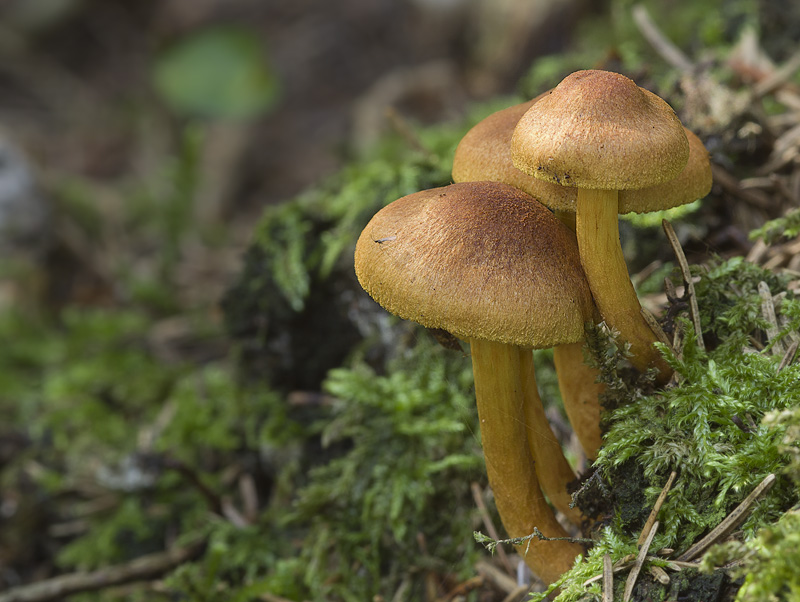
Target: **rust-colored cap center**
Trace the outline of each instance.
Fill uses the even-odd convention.
[[[494,182],[470,182],[419,192],[399,199],[378,212],[362,232],[356,247],[355,268],[361,285],[379,303],[390,312],[428,327],[443,329],[463,339],[478,338],[530,347],[546,347],[579,340],[583,337],[584,322],[591,319],[592,299],[581,267],[574,235],[543,206],[526,194],[508,185]]]
[[[519,121],[512,138],[512,157],[516,167],[529,174],[565,186],[615,190],[638,189],[663,183],[677,177],[687,163],[689,152],[687,139],[679,120],[667,103],[657,96],[639,87],[627,77],[611,72],[590,70],[576,72],[564,79],[551,93],[534,104]]]

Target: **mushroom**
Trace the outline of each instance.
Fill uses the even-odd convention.
[[[420,192],[396,200],[377,213],[363,231],[356,245],[355,270],[362,287],[389,312],[429,327],[444,330],[470,343],[481,434],[488,476],[503,524],[511,537],[527,536],[537,528],[547,537],[565,537],[565,533],[543,496],[527,440],[530,435],[544,430],[541,424],[526,423],[523,377],[526,390],[535,390],[535,376],[527,364],[531,349],[580,340],[592,311],[591,297],[580,267],[574,236],[548,210],[521,191],[501,183],[473,181]],[[517,547],[531,569],[545,581],[551,582],[571,566],[582,547],[568,541],[531,541]]]
[[[567,187],[575,187],[576,232],[582,263],[597,306],[603,318],[631,347],[631,361],[639,370],[656,367],[659,383],[667,381],[672,371],[653,344],[658,339],[640,313],[641,307],[630,279],[620,245],[618,230],[618,211],[635,209],[621,205],[622,192],[655,187],[668,189],[688,164],[690,147],[686,132],[672,109],[660,98],[620,74],[589,69],[571,74],[547,95],[534,104],[520,119],[513,133],[511,148],[514,166],[530,175]],[[654,195],[647,197],[646,210],[653,210],[656,201]],[[676,195],[669,195],[668,201],[661,208],[677,205]]]
[[[497,111],[474,126],[462,139],[455,152],[452,174],[455,182],[489,180],[507,183],[526,192],[553,210],[558,218],[574,230],[577,188],[564,186],[532,176],[516,168],[512,160],[511,145],[514,130],[521,117],[537,102],[551,92],[547,92],[529,101]],[[559,345],[553,351],[561,394],[566,413],[587,457],[594,460],[601,443],[599,395],[605,387],[597,382],[598,372],[583,362],[583,342]],[[644,212],[670,208],[693,201],[706,195],[710,189],[712,176],[707,151],[698,137],[684,127],[689,145],[689,158],[686,166],[674,180],[646,188],[619,191],[619,213]]]
[[[547,92],[529,101],[495,112],[471,128],[457,146],[454,157],[452,175],[455,182],[482,181],[496,181],[511,185],[538,199],[543,195],[559,207],[570,207],[570,196],[573,206],[575,191],[532,177],[513,166],[510,147],[513,131],[522,115]],[[554,347],[554,359],[562,399],[567,416],[587,458],[594,460],[601,444],[600,413],[599,395],[605,387],[597,382],[598,372],[583,361],[583,340]],[[536,466],[543,489],[555,506],[574,522],[577,518],[566,495],[566,486],[575,476],[558,446],[558,452],[551,446],[556,437],[546,436],[548,450],[553,459],[548,463],[538,462]],[[575,224],[574,210],[555,210],[557,217],[574,231]],[[540,412],[541,402],[531,398],[530,411]]]

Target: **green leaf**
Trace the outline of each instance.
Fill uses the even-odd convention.
[[[259,39],[246,29],[230,27],[219,27],[194,33],[165,51],[157,60],[154,71],[154,85],[173,111],[182,115],[195,117],[244,119],[255,117],[271,108],[277,100],[279,88],[277,77],[265,59],[263,47]]]

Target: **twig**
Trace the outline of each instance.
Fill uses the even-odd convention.
[[[657,520],[652,526],[642,546],[626,581],[623,597],[623,602],[629,602],[632,595],[635,584],[648,552],[649,548],[658,529],[659,523]]]
[[[76,593],[94,591],[131,582],[155,578],[198,556],[203,550],[205,542],[200,542],[192,545],[140,557],[128,563],[99,569],[92,572],[81,572],[64,575],[11,589],[0,594],[0,602],[44,602],[61,599]]]
[[[672,347],[678,360],[681,360],[683,356],[683,347],[685,338],[684,327],[684,321],[676,321],[673,336],[673,342]],[[676,386],[682,381],[683,376],[677,369],[673,374],[667,386]]]
[[[737,178],[718,165],[712,163],[711,167],[713,179],[715,183],[723,188],[727,192],[747,203],[759,209],[768,210],[772,205],[770,198],[753,190],[742,189],[740,183]]]
[[[780,87],[788,81],[800,67],[800,50],[793,55],[780,67],[759,81],[752,91],[754,99],[763,96],[775,90]]]
[[[758,282],[758,291],[761,298],[761,305],[762,315],[769,325],[766,330],[767,337],[769,342],[774,342],[772,348],[772,354],[775,355],[785,353],[784,347],[780,341],[773,341],[779,335],[779,328],[771,291],[765,281]]]
[[[745,259],[748,262],[758,265],[767,252],[769,248],[762,238],[758,238],[748,253]]]
[[[632,566],[632,560],[631,562],[617,563],[612,568],[612,575],[626,570]],[[586,587],[591,584],[604,579],[604,572],[587,579],[583,584],[583,586]]]
[[[584,493],[592,483],[596,483],[601,493],[606,497],[610,496],[610,491],[603,482],[601,477],[599,471],[593,471],[591,475],[582,482],[577,490],[572,494],[573,498],[573,504],[575,503],[576,499]]]
[[[671,560],[666,560],[667,568],[676,571],[680,571],[686,568],[697,568],[700,566],[699,563],[685,561]],[[664,561],[664,558],[652,557],[648,557],[648,560],[659,560]]]
[[[402,580],[398,588],[395,592],[392,598],[392,602],[400,602],[407,599],[407,594],[408,590],[411,586],[411,579],[410,575],[406,575]]]
[[[679,561],[686,562],[692,560],[702,554],[707,548],[728,536],[732,532],[746,519],[756,501],[770,490],[776,479],[775,474],[769,474],[751,493],[744,501],[740,504],[714,529],[677,559]]]
[[[444,597],[439,599],[439,602],[448,602],[457,597],[463,597],[472,591],[481,587],[482,587],[486,580],[485,576],[479,575],[470,578],[465,581],[458,584],[445,595]]]
[[[664,569],[659,566],[655,565],[649,565],[648,571],[651,575],[663,585],[668,585],[670,582],[670,578]]]
[[[781,372],[784,368],[792,363],[797,353],[800,343],[797,341],[791,344],[786,352],[783,357],[777,369],[777,372]]]
[[[493,564],[485,560],[481,560],[476,563],[475,568],[479,575],[483,576],[487,580],[494,584],[495,586],[506,594],[513,592],[518,586],[515,578],[511,577]]]
[[[671,344],[666,334],[653,314],[649,310],[644,307],[641,307],[640,312],[644,320],[656,336],[659,341],[671,349]]]
[[[659,512],[672,485],[677,475],[676,471],[672,471],[667,482],[656,501],[637,541],[637,545],[641,546],[647,538],[651,529],[656,521],[658,513]]]
[[[679,264],[684,283],[689,299],[691,317],[695,331],[698,346],[701,350],[705,350],[699,310],[693,281],[683,249],[671,224],[668,220],[664,219],[662,222],[662,226],[667,236]]]
[[[606,553],[603,558],[603,587],[602,602],[613,602],[613,569],[610,555]]]
[[[474,482],[471,485],[472,494],[482,520],[484,527],[491,538],[495,540],[499,540],[499,536],[483,499],[483,493],[478,483]],[[498,547],[497,550],[500,561],[503,565],[509,575],[514,575],[515,571],[513,566],[505,551],[502,547]]]
[[[531,586],[527,585],[521,585],[516,587],[513,591],[509,592],[502,602],[518,602],[522,596],[529,592]]]
[[[647,10],[643,5],[640,4],[633,7],[632,14],[635,23],[643,36],[662,58],[668,63],[680,71],[685,72],[690,72],[694,70],[694,66],[687,56],[665,36],[657,27],[650,16]]]
[[[219,515],[223,515],[223,503],[221,498],[205,484],[195,470],[184,462],[176,458],[169,456],[164,456],[163,460],[163,464],[165,468],[171,469],[177,472],[206,499],[208,505],[211,511]]]

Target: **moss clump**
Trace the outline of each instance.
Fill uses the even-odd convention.
[[[483,479],[484,469],[478,452],[477,419],[471,389],[471,369],[465,357],[444,350],[431,341],[421,341],[389,363],[385,377],[358,361],[352,368],[332,370],[324,386],[337,400],[320,428],[323,447],[344,450],[309,472],[309,483],[300,492],[288,525],[306,529],[305,543],[300,553],[305,568],[304,581],[313,599],[365,600],[379,592],[388,597],[406,580],[410,599],[423,598],[423,580],[413,576],[429,571],[467,575],[478,550],[473,546],[467,526],[472,522],[470,482]],[[421,550],[419,542],[421,535],[427,543]]]
[[[795,465],[798,433],[795,406],[800,388],[800,363],[789,364],[778,370],[782,356],[770,353],[773,343],[798,329],[797,302],[788,291],[776,310],[783,328],[770,342],[766,338],[757,283],[768,283],[773,295],[783,292],[787,280],[735,258],[727,261],[713,260],[708,268],[696,271],[702,277],[696,288],[704,325],[711,336],[705,336],[708,350],[699,349],[689,322],[679,321],[686,334],[680,355],[664,349],[665,356],[680,378],[678,385],[653,393],[646,379],[634,384],[624,379],[624,351],[608,345],[599,356],[599,367],[608,386],[608,432],[594,467],[613,496],[614,507],[588,556],[554,586],[562,589],[556,600],[579,600],[600,590],[582,585],[587,579],[602,572],[602,556],[608,552],[615,561],[636,550],[636,542],[645,517],[673,469],[679,474],[659,514],[660,526],[651,549],[675,548],[678,554],[719,523],[769,473],[780,475],[775,485],[755,507],[742,528],[743,542],[728,550],[742,555],[759,549],[763,556],[748,566],[745,582],[751,589],[764,583],[759,574],[781,575],[783,560],[768,568],[767,541],[784,543],[784,552],[794,559],[789,526],[797,519],[792,512],[783,514],[800,501],[798,486],[785,471]],[[707,593],[691,593],[692,599],[716,599],[725,584],[722,572],[701,579],[708,587]],[[761,339],[767,345],[760,353],[749,345]],[[601,333],[595,332],[589,343],[600,346]],[[665,589],[663,593],[686,595],[680,584],[677,592]]]

